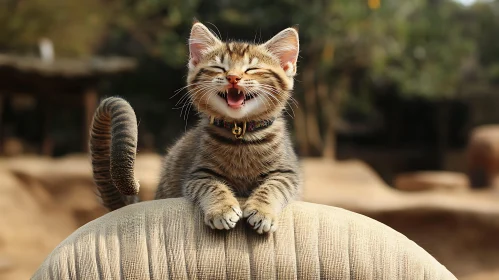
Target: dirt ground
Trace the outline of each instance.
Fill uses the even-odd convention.
[[[389,187],[366,165],[359,161],[333,162],[316,159],[303,159],[305,181],[303,200],[341,207],[358,212],[385,223],[409,237],[433,255],[460,279],[482,280],[499,278],[499,192],[494,190],[447,192],[402,192]],[[75,155],[55,160],[50,158],[26,157],[0,159],[0,279],[28,279],[54,247],[78,227],[106,213],[97,201],[91,176],[89,159],[84,155]],[[136,165],[136,175],[140,182],[142,199],[152,199],[158,177],[161,157],[154,154],[146,154],[138,157]]]

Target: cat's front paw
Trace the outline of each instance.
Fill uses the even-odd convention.
[[[247,222],[260,234],[265,233],[271,233],[276,231],[277,227],[277,221],[276,216],[273,210],[269,206],[256,203],[247,202],[244,207],[243,217],[247,218]]]
[[[221,230],[224,229],[228,230],[234,228],[239,220],[242,216],[242,212],[239,205],[237,201],[231,203],[229,202],[222,203],[218,203],[214,205],[205,211],[204,222],[213,229],[217,229]]]

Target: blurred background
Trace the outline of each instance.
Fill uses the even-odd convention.
[[[296,149],[302,160],[305,177],[304,200],[342,207],[370,216],[405,234],[432,254],[460,279],[499,279],[499,96],[499,1],[445,0],[333,0],[217,1],[195,0],[2,0],[0,7],[0,279],[27,279],[55,246],[78,227],[105,213],[95,197],[87,153],[89,123],[101,97],[118,95],[127,99],[135,109],[139,122],[139,154],[137,169],[142,199],[152,199],[159,173],[160,157],[171,144],[198,119],[195,112],[183,110],[178,104],[182,94],[174,95],[175,91],[185,85],[188,35],[194,17],[204,23],[222,38],[264,42],[285,27],[299,25],[301,48],[294,97],[297,102],[288,105],[287,114]]]

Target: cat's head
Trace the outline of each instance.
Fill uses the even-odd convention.
[[[267,119],[281,114],[289,99],[293,88],[293,79],[296,73],[296,66],[299,49],[299,40],[297,30],[290,28],[285,29],[263,44],[258,44],[234,41],[223,42],[201,23],[195,22],[192,28],[189,40],[190,57],[188,67],[188,76],[187,80],[190,98],[198,111],[217,118],[234,121]]]

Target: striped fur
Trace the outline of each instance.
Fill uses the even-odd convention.
[[[296,67],[296,59],[298,48],[298,38],[295,29],[287,29],[263,45],[239,42],[222,42],[200,23],[195,23],[190,39],[191,57],[187,81],[188,91],[186,97],[204,117],[200,121],[196,127],[185,134],[168,152],[164,160],[160,182],[156,194],[156,199],[185,196],[198,204],[205,214],[205,223],[215,229],[229,229],[234,227],[240,218],[246,217],[249,224],[260,233],[276,231],[276,217],[289,201],[298,198],[302,183],[298,164],[282,113],[291,95]],[[272,125],[264,129],[246,133],[243,140],[237,140],[230,131],[210,124],[207,116],[211,116],[228,121],[245,121],[277,118]],[[254,95],[254,98],[246,102],[241,110],[230,109],[223,97],[218,94],[227,87],[226,76],[234,74],[241,77],[239,84],[247,95]],[[241,207],[235,197],[248,197],[246,203]]]
[[[137,201],[137,194],[139,190],[139,185],[134,176],[134,164],[136,155],[137,143],[137,124],[135,114],[129,103],[120,98],[114,97],[105,99],[101,102],[94,115],[90,133],[90,148],[94,180],[96,184],[104,206],[110,210],[114,210]]]
[[[222,42],[200,23],[194,23],[189,41],[190,53],[187,93],[183,98],[188,106],[193,105],[202,116],[197,126],[190,130],[170,148],[164,159],[160,179],[155,198],[159,199],[185,196],[200,206],[204,214],[205,223],[215,229],[231,229],[243,216],[258,233],[273,232],[277,229],[276,217],[288,203],[299,196],[302,183],[297,157],[294,152],[285,121],[282,114],[291,96],[299,46],[297,31],[291,28],[286,29],[262,45],[239,42]],[[91,142],[94,176],[105,205],[111,210],[127,205],[126,196],[139,191],[133,175],[133,162],[135,158],[137,127],[133,111],[125,101],[111,97],[102,102],[95,115]],[[209,116],[229,122],[238,122],[276,119],[270,127],[245,133],[243,139],[236,139],[230,130],[209,124]],[[222,94],[228,87],[228,75],[238,75],[240,79],[237,86],[247,99],[238,110],[229,106],[228,97]],[[240,206],[236,197],[247,197],[245,204]],[[128,165],[118,168],[112,164],[124,163]]]

